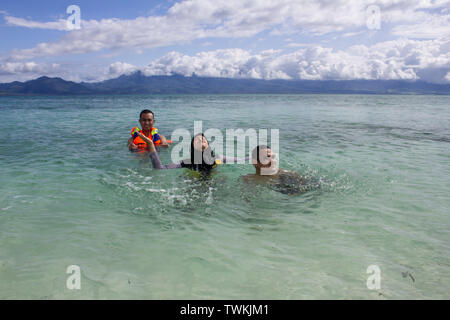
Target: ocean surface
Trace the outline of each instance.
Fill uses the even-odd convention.
[[[450,96],[328,95],[187,95],[129,96],[37,97],[0,97],[0,299],[450,299]],[[142,108],[150,108],[156,115],[156,128],[169,139],[174,129],[185,128],[193,132],[194,120],[203,120],[203,129],[218,128],[225,134],[226,129],[280,129],[280,167],[320,181],[320,187],[300,195],[287,195],[263,186],[245,183],[241,176],[255,172],[251,164],[221,165],[209,181],[197,181],[182,169],[154,171],[146,154],[129,153],[126,143]],[[80,289],[69,290],[67,269],[73,264],[81,270]],[[368,286],[368,267],[376,265],[380,271],[380,287]],[[162,149],[159,154],[163,163],[171,162],[170,149]]]

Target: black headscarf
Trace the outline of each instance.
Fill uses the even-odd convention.
[[[192,138],[191,143],[191,148],[190,159],[186,159],[181,162],[181,166],[185,168],[189,168],[189,169],[203,173],[209,174],[212,169],[216,164],[216,157],[213,150],[208,146],[204,151],[198,150],[194,148],[194,139],[200,135],[206,138],[203,133],[199,133]]]

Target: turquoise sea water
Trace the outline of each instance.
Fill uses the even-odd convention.
[[[450,299],[450,96],[306,95],[213,95],[191,96],[169,96],[10,97],[0,97],[0,299],[412,299]],[[321,180],[321,188],[299,196],[290,196],[262,187],[252,187],[242,181],[241,176],[255,171],[251,165],[222,165],[208,183],[193,182],[182,169],[155,171],[145,156],[128,152],[126,145],[131,127],[136,126],[139,110],[149,106],[156,114],[156,127],[168,137],[177,128],[193,129],[194,120],[203,120],[203,128],[256,128],[278,128],[280,132],[280,166]],[[66,268],[77,264],[81,270],[81,290],[68,290]],[[367,267],[377,264],[381,271],[381,288],[374,290],[367,289]],[[160,150],[160,158],[167,164],[170,160],[170,150]]]

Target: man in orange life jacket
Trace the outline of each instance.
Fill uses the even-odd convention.
[[[145,136],[150,137],[156,143],[160,139],[161,141],[159,145],[166,147],[169,147],[166,138],[162,135],[158,133],[157,129],[153,127],[155,121],[153,112],[147,109],[141,111],[139,121],[141,126],[142,132]],[[128,141],[128,147],[130,151],[146,150],[147,144],[140,138],[131,136]]]

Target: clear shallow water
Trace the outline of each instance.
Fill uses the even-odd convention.
[[[450,298],[450,108],[449,96],[305,95],[212,95],[204,96],[0,97],[0,299],[409,299]],[[126,141],[141,109],[148,106],[154,111],[160,132],[168,136],[177,128],[193,129],[193,120],[203,120],[203,128],[280,128],[280,166],[322,180],[322,188],[297,196],[288,196],[263,187],[249,188],[239,177],[255,171],[250,165],[222,165],[208,184],[192,183],[182,170],[155,171],[145,157],[127,152]],[[66,267],[76,264],[81,268],[81,290],[66,289]],[[381,289],[372,291],[366,288],[367,267],[374,264],[381,268]],[[162,162],[170,162],[170,152],[161,149]]]

